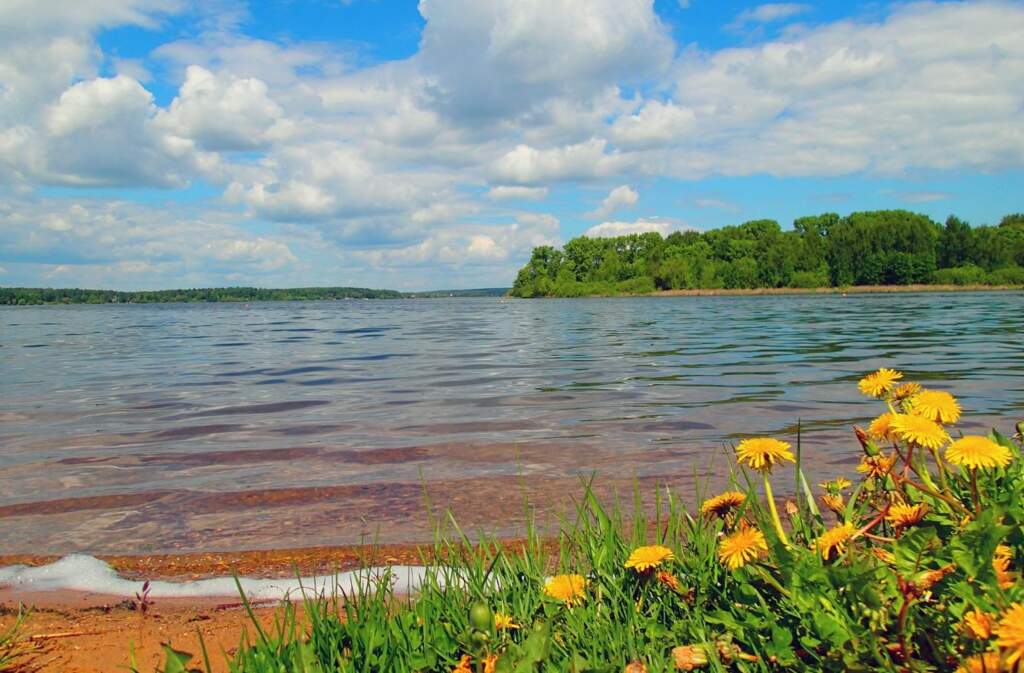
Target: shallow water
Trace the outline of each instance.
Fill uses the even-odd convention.
[[[352,543],[373,538],[396,543],[430,538],[424,494],[436,510],[451,506],[461,522],[511,535],[523,514],[525,497],[542,513],[556,511],[590,474],[603,492],[662,483],[691,495],[695,476],[717,487],[729,469],[722,447],[747,433],[771,433],[794,439],[797,420],[802,421],[805,457],[812,477],[851,471],[858,451],[848,425],[877,415],[880,407],[858,396],[855,383],[861,374],[880,366],[899,367],[911,378],[956,393],[965,408],[964,432],[997,425],[1007,432],[1024,414],[1024,293],[1001,293],[655,298],[556,300],[461,299],[238,304],[0,307],[0,553],[137,552],[241,549]]]

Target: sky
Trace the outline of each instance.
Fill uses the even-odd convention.
[[[953,213],[978,226],[1024,209],[1024,2],[894,2],[743,3],[712,0],[153,0],[2,0],[0,7],[0,285],[137,289],[248,285],[267,287],[350,285],[410,290],[509,286],[535,245],[559,245],[575,236],[713,228],[768,217],[788,228],[799,215],[903,207],[942,220]]]

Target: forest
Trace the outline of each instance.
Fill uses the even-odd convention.
[[[108,290],[32,288],[0,288],[0,305],[63,304],[157,303],[238,302],[355,299],[376,298],[398,298],[402,295],[397,291],[347,287],[321,287],[278,289],[270,289],[250,287],[229,287],[221,288],[183,289],[151,291],[135,291],[127,292]]]
[[[806,288],[876,285],[936,284],[951,285],[1024,285],[1024,213],[1008,215],[995,226],[974,226],[953,215],[942,225],[923,215],[901,209],[850,213],[845,218],[833,213],[798,218],[785,232],[775,220],[756,220],[706,231],[676,231],[665,237],[655,232],[607,238],[576,237],[559,249],[547,245],[535,248],[528,263],[519,271],[510,294],[521,297],[561,297],[647,293],[675,289]]]

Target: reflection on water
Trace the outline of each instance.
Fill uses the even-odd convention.
[[[0,549],[9,552],[96,552],[258,548],[358,542],[368,535],[388,542],[429,538],[423,495],[471,524],[512,533],[527,496],[543,511],[579,491],[580,478],[593,474],[604,491],[660,482],[690,493],[695,475],[719,484],[729,470],[721,449],[747,432],[794,436],[798,418],[805,432],[804,450],[813,477],[848,471],[857,453],[846,433],[850,421],[872,417],[879,408],[858,397],[854,383],[863,372],[882,366],[900,367],[913,379],[955,391],[966,410],[965,430],[1024,418],[1023,294],[1019,293],[904,295],[650,298],[530,301],[479,299],[189,305],[29,307],[0,309]]]

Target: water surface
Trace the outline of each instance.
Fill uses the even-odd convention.
[[[419,541],[431,536],[424,494],[436,509],[451,507],[466,524],[513,534],[528,497],[540,513],[557,510],[593,474],[603,491],[664,484],[689,495],[696,477],[718,488],[729,470],[722,447],[748,434],[769,433],[793,439],[800,419],[811,478],[850,472],[858,454],[847,428],[881,411],[857,394],[855,381],[878,366],[899,367],[915,380],[956,393],[965,408],[964,432],[998,425],[1007,432],[1024,413],[1023,293],[1003,293],[649,298],[552,300],[468,299],[236,304],[0,307],[0,549],[4,552],[134,552],[244,549],[380,541]]]

